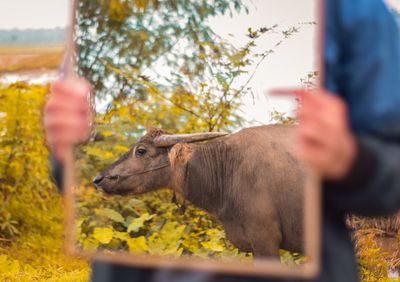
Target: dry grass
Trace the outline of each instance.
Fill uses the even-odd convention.
[[[374,229],[382,231],[383,234],[388,237],[396,237],[400,232],[400,213],[391,216],[379,217],[370,217],[372,218],[353,216],[355,215],[349,215],[347,219],[347,224],[352,230],[369,229]]]
[[[0,46],[0,73],[11,73],[27,71],[38,70],[38,69],[47,70],[57,69],[62,61],[64,48],[60,44],[55,46],[30,46],[26,47],[16,46]]]

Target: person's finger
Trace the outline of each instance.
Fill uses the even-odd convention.
[[[341,122],[340,118],[336,118],[336,117],[329,114],[321,113],[313,113],[309,111],[299,111],[299,125],[298,127],[300,132],[306,131],[308,135],[311,133],[318,137],[329,142],[331,139],[335,139],[335,137],[343,131],[343,126]]]
[[[293,95],[299,98],[300,105],[299,109],[297,113],[300,121],[302,117],[313,116],[320,117],[323,122],[329,123],[332,118],[331,115],[334,115],[336,107],[337,99],[336,97],[325,90],[321,89],[309,90],[301,89],[297,89],[275,89],[270,91],[271,94],[276,95]]]
[[[90,84],[86,80],[82,78],[77,78],[79,79],[74,79],[60,80],[54,81],[51,85],[51,89],[53,92],[66,93],[66,94],[71,93],[80,93],[78,94],[90,92],[92,88]]]
[[[323,113],[327,112],[334,115],[338,115],[342,116],[347,114],[346,104],[344,102],[341,98],[331,94],[329,92],[317,91],[315,92],[310,92],[303,96],[302,102],[301,106],[308,109],[311,112],[318,112]]]
[[[53,97],[49,99],[49,100],[46,104],[45,108],[44,109],[44,113],[47,114],[62,112],[65,114],[72,113],[70,114],[81,113],[88,113],[89,111],[89,102],[87,101],[81,101],[77,99],[67,98],[61,98],[63,99]]]
[[[315,143],[314,140],[306,139],[301,139],[296,143],[295,150],[297,156],[300,159],[322,173],[325,174],[329,167],[332,163],[332,158],[328,150],[319,143]]]
[[[299,125],[297,130],[297,134],[302,138],[312,139],[317,141],[321,139],[322,138],[321,133],[320,135],[322,129],[321,128],[319,124],[315,122],[311,122],[307,123],[304,123]]]
[[[69,116],[66,119],[63,115],[58,115],[54,117],[45,117],[44,121],[44,125],[46,130],[46,137],[57,135],[64,132],[72,136],[76,136],[76,139],[80,138],[86,134],[90,130],[90,125],[88,117],[84,118],[80,118],[75,115]],[[52,141],[54,143],[54,137]],[[68,142],[69,139],[65,141]]]
[[[350,136],[344,136],[337,138],[339,139],[332,138],[331,141],[322,142],[313,138],[307,138],[302,135],[298,135],[295,141],[294,149],[298,158],[307,163],[316,169],[325,177],[332,179],[336,179],[342,177],[348,170],[356,153],[356,141]]]
[[[315,123],[319,126],[322,131],[329,133],[329,131],[334,132],[342,131],[346,127],[347,123],[347,115],[345,109],[340,101],[333,101],[329,98],[325,97],[321,100],[324,102],[314,103],[306,103],[298,110],[297,114],[300,124],[306,125],[310,123]]]
[[[82,137],[86,136],[87,132],[88,131],[83,128],[63,128],[62,131],[59,127],[57,130],[48,131],[46,134],[47,140],[50,145],[54,147],[63,146],[71,146],[83,141]]]
[[[267,92],[270,94],[276,96],[296,96],[300,98],[307,94],[308,91],[304,89],[298,88],[275,88],[277,89],[272,89]]]
[[[73,112],[73,110],[69,110],[61,109],[56,112],[51,113],[47,113],[44,117],[44,124],[45,128],[50,129],[54,127],[67,125],[72,127],[77,126],[78,128],[81,124],[85,124],[89,123],[89,114],[84,112],[76,113],[78,112]]]
[[[91,90],[91,86],[90,85],[86,80],[82,79],[70,79],[72,80],[68,80],[62,81],[63,80],[56,81],[52,83],[51,88],[52,95],[64,97],[64,98],[69,97],[73,99],[88,100],[89,97],[88,97]]]
[[[89,132],[86,130],[75,130],[74,133],[69,133],[64,131],[56,132],[48,132],[46,135],[47,145],[48,143],[51,147],[53,151],[55,147],[56,148],[61,147],[65,147],[69,148],[75,145],[85,141],[89,136]]]
[[[332,149],[335,145],[335,140],[337,136],[338,130],[334,126],[332,127],[328,126],[319,120],[317,119],[311,119],[306,122],[300,122],[297,128],[297,135],[301,138],[303,138],[311,140],[315,143],[319,143],[328,149]]]
[[[85,114],[89,115],[89,102],[85,101],[78,101],[75,99],[61,99],[51,98],[46,104],[45,108],[44,109],[44,113],[47,115],[57,114],[62,115],[78,114],[80,115]]]

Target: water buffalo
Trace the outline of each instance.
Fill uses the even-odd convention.
[[[301,253],[303,244],[303,196],[304,174],[299,163],[291,152],[293,125],[267,125],[243,129],[236,133],[228,135],[219,133],[205,133],[170,135],[159,129],[152,129],[145,135],[126,153],[94,179],[95,186],[109,194],[139,194],[168,186],[196,206],[215,216],[222,224],[229,240],[242,251],[251,251],[256,256],[278,256],[280,248]],[[212,140],[207,142],[199,141]]]

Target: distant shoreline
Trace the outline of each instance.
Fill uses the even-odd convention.
[[[34,29],[30,28],[26,29],[17,29],[0,29],[0,46],[10,46],[20,45],[45,44],[60,44],[65,41],[66,35],[66,28],[46,28]]]

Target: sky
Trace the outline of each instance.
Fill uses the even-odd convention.
[[[65,27],[67,24],[69,12],[69,0],[0,0],[0,29],[9,29],[17,27],[20,28],[42,28]]]
[[[317,57],[316,42],[316,27],[309,25],[304,25],[298,33],[285,40],[283,44],[277,48],[273,54],[260,65],[250,85],[254,91],[254,99],[250,96],[245,97],[243,110],[246,118],[251,121],[250,125],[264,124],[270,122],[270,113],[275,109],[293,116],[296,105],[293,97],[276,97],[268,94],[268,91],[275,88],[300,86],[300,79],[306,76],[308,72],[316,70],[315,66]],[[302,22],[316,21],[316,1],[304,0],[253,0],[247,1],[250,9],[249,14],[242,13],[231,18],[228,16],[216,18],[209,22],[216,32],[229,40],[237,47],[244,45],[249,40],[245,35],[248,27],[255,28],[277,24],[284,29]],[[257,51],[265,51],[282,38],[281,34],[264,35],[264,39],[258,42]],[[246,80],[247,76],[243,76],[242,82]],[[228,34],[235,34],[234,38]],[[253,65],[250,70],[255,69]]]

